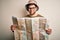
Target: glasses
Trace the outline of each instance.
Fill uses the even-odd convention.
[[[31,9],[35,9],[37,7],[30,7],[32,8],[28,8]]]

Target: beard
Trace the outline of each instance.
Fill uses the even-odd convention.
[[[36,12],[31,13],[30,11],[30,15],[34,15]]]

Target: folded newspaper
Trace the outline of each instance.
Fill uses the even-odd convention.
[[[16,29],[15,31],[14,29],[14,34],[15,40],[48,40],[48,34],[46,34],[45,30],[47,27],[47,20],[45,18],[41,17],[30,18],[26,17],[22,18],[12,17],[13,23],[13,24],[17,24],[18,25]]]

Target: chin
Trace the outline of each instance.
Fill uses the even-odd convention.
[[[36,13],[33,13],[29,15],[34,15]]]

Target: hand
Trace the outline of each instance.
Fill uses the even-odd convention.
[[[52,33],[52,29],[48,28],[49,29],[45,30],[48,35],[50,35]]]
[[[10,28],[13,33],[15,29],[16,29],[17,25],[13,24],[15,25],[11,25],[11,28]]]

